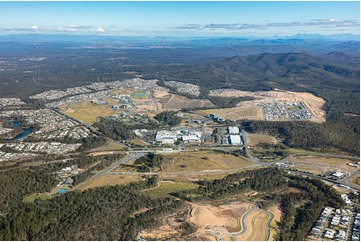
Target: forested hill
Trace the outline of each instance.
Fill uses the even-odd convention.
[[[211,88],[219,88],[220,85],[224,87],[236,87],[240,89],[253,91],[262,90],[268,90],[275,87],[293,89],[299,90],[303,86],[308,84],[312,87],[321,88],[325,87],[344,88],[346,83],[349,90],[354,90],[358,88],[359,66],[358,55],[347,54],[340,52],[333,52],[326,55],[318,56],[301,53],[271,54],[266,54],[247,56],[237,56],[194,65],[178,65],[173,68],[168,66],[166,74],[171,77]],[[296,76],[301,85],[297,85],[291,78],[292,74]],[[342,62],[340,61],[341,56]]]

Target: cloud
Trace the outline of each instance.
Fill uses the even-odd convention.
[[[336,29],[339,29],[347,27],[355,27],[359,28],[359,22],[350,20],[341,20],[333,18],[327,19],[314,19],[307,22],[277,22],[255,23],[233,23],[229,24],[219,23],[214,23],[202,25],[192,24],[188,24],[181,26],[177,26],[172,29],[193,30],[255,30],[275,28],[303,27],[311,26],[316,27],[324,28],[328,28],[332,27]]]
[[[174,29],[189,30],[196,30],[202,28],[202,25],[198,24],[186,24],[182,26],[175,26]]]
[[[98,27],[96,31],[96,32],[101,33],[105,33],[105,31],[102,27]]]
[[[38,25],[34,25],[30,27],[7,27],[2,30],[7,31],[11,32],[10,31],[27,32],[31,32],[43,30],[46,30],[46,28],[40,27]]]
[[[39,30],[39,27],[36,25],[35,25],[30,28],[33,30]]]

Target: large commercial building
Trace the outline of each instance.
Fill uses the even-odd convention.
[[[179,136],[180,139],[181,135],[181,132],[179,131],[158,131],[156,135],[155,141],[159,142],[163,144],[174,144],[177,140]]]
[[[241,136],[238,134],[239,135],[232,134],[230,135],[229,136],[229,143],[232,145],[241,145],[243,144],[241,140]]]

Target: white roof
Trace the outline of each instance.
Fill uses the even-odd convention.
[[[185,135],[187,136],[182,136],[182,140],[187,141],[191,140],[195,140],[198,141],[199,139],[200,138],[196,135]]]
[[[238,134],[239,132],[239,128],[235,126],[232,126],[228,127],[228,132],[231,134]]]
[[[338,177],[342,177],[344,174],[340,172],[336,172],[331,175]]]
[[[230,135],[229,138],[230,138],[230,142],[233,144],[240,144],[241,143],[241,139],[240,135]]]

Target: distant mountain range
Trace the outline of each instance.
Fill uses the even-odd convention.
[[[180,37],[158,36],[154,37],[140,36],[116,36],[94,35],[78,35],[56,34],[20,34],[4,35],[0,35],[0,42],[16,41],[17,42],[26,42],[33,41],[37,39],[40,39],[44,41],[63,41],[67,42],[88,43],[93,43],[97,40],[121,41],[119,40],[127,41],[131,41],[140,44],[140,43],[144,44],[145,43],[151,44],[158,43],[162,40],[175,41],[196,41],[207,42],[211,40],[217,42],[217,40],[283,40],[295,39],[312,40],[321,40],[356,41],[360,41],[360,35],[346,34],[323,35],[319,34],[304,34],[300,33],[292,36],[285,36],[281,37],[276,35],[271,37],[241,36],[237,37],[226,37],[222,36],[216,37]]]

